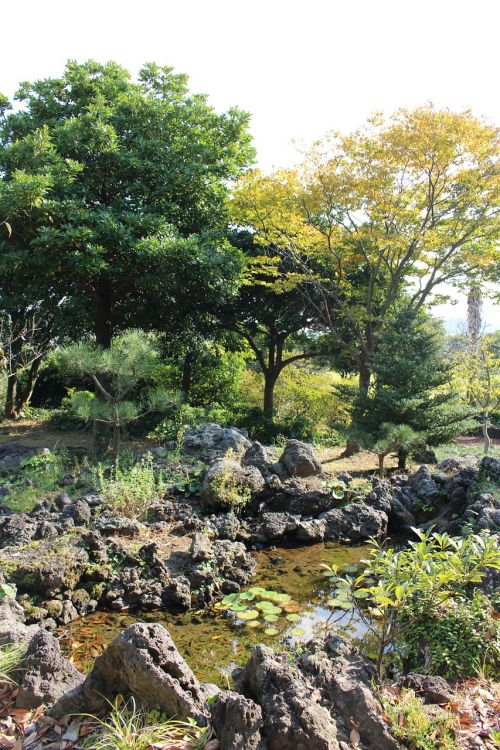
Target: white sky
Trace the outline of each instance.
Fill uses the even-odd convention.
[[[293,139],[306,144],[331,129],[347,131],[359,127],[370,113],[377,110],[389,113],[401,106],[414,107],[427,101],[457,110],[470,107],[474,113],[500,125],[500,98],[498,94],[498,61],[500,6],[498,0],[286,0],[140,0],[13,0],[3,3],[0,12],[0,92],[12,96],[19,81],[59,75],[67,59],[115,60],[135,74],[146,60],[168,65],[189,74],[192,91],[207,92],[213,105],[220,110],[236,105],[252,113],[252,130],[261,168],[291,165],[297,159]],[[447,318],[463,317],[463,300],[459,305],[439,311]],[[492,305],[485,305],[487,323],[496,323]]]

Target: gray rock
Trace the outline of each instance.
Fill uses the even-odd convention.
[[[201,685],[177,650],[167,630],[158,624],[137,623],[124,630],[95,661],[94,666],[80,689],[54,706],[52,715],[59,717],[66,713],[84,710],[94,713],[104,709],[109,705],[105,699],[112,700],[120,693],[126,698],[132,696],[147,707],[157,707],[169,717],[175,716],[180,721],[192,716],[198,721],[206,722],[208,713],[205,703],[206,695]]]
[[[415,492],[418,498],[424,501],[432,504],[439,496],[440,492],[438,485],[432,478],[429,470],[427,466],[423,465],[413,474],[408,477],[408,483]]]
[[[43,704],[50,704],[62,697],[65,693],[77,687],[83,683],[84,677],[61,653],[59,643],[52,635],[45,630],[39,629],[30,642],[25,659],[25,670],[16,700],[16,706],[20,708],[35,708]]]
[[[265,481],[260,471],[254,466],[247,466],[243,467],[233,459],[224,458],[217,461],[211,465],[206,474],[201,487],[200,498],[202,502],[206,507],[225,510],[244,506],[265,487]]]
[[[196,563],[210,560],[213,555],[213,546],[211,541],[205,534],[199,533],[195,533],[190,546],[190,553],[192,561]]]
[[[0,519],[0,548],[8,546],[21,546],[29,543],[35,536],[37,528],[36,524],[32,522],[30,518],[24,514],[20,513],[16,513]]]
[[[254,466],[259,469],[259,470],[266,479],[270,472],[270,467],[276,460],[276,454],[271,450],[255,440],[244,454],[241,462],[243,466]]]
[[[230,691],[223,691],[218,694],[217,699],[211,706],[212,725],[220,742],[221,750],[265,750],[261,735],[261,729],[263,725],[261,708],[257,704],[241,695]]]
[[[466,468],[477,468],[479,461],[477,457],[471,454],[465,454],[467,455],[446,458],[438,464],[436,468],[439,472],[452,473],[460,471]]]
[[[237,456],[241,456],[251,447],[251,443],[245,431],[230,427],[224,428],[214,423],[209,423],[198,428],[186,431],[183,438],[183,451],[188,455],[196,456],[210,463],[224,456],[230,449]]]
[[[319,517],[326,522],[325,539],[329,540],[348,541],[356,543],[374,537],[379,537],[385,534],[387,530],[388,518],[386,514],[373,508],[362,502],[357,502],[338,509],[330,510]]]
[[[74,503],[65,506],[61,516],[62,519],[71,519],[75,526],[88,526],[91,519],[91,513],[89,505],[83,499],[77,499]]]
[[[141,531],[145,526],[135,519],[123,517],[101,517],[94,523],[94,528],[102,534],[105,535],[121,536],[129,538],[134,538],[140,535]]]
[[[297,541],[305,543],[316,543],[321,541],[324,539],[326,528],[326,520],[312,519],[314,520],[301,520],[298,525],[296,531],[296,537]]]
[[[275,541],[294,534],[300,521],[300,517],[285,513],[266,513],[261,514],[261,519],[256,531],[258,540],[264,542],[271,541]]]
[[[24,625],[26,617],[23,607],[12,597],[8,596],[4,596],[0,602],[0,645],[11,643],[27,644],[38,630],[38,624],[28,626]]]
[[[321,465],[314,453],[311,445],[294,439],[287,441],[284,451],[279,460],[280,463],[284,465],[289,475],[293,477],[306,477],[321,473],[322,469]]]
[[[4,444],[0,444],[0,470],[9,471],[16,469],[21,465],[24,460],[38,453],[50,453],[49,449],[39,449],[15,443],[8,443]]]
[[[398,681],[398,686],[412,689],[418,697],[420,697],[428,704],[447,704],[453,697],[453,692],[448,682],[442,676],[432,676],[415,673],[411,673]]]
[[[371,689],[373,674],[371,666],[360,657],[343,639],[336,637],[324,645],[325,651],[308,652],[299,659],[300,669],[307,674],[316,688],[327,702],[332,705],[335,715],[342,719],[343,725],[348,728],[354,725],[358,730],[364,745],[372,750],[401,750],[399,743],[393,738],[381,716],[380,706]]]
[[[297,668],[288,664],[286,655],[277,654],[267,647],[260,645],[254,648],[245,668],[238,679],[238,685],[245,695],[261,705],[264,719],[263,734],[269,750],[339,750],[336,723],[326,708],[319,704],[320,695],[305,680]]]
[[[327,487],[311,487],[310,483],[303,479],[294,479],[282,485],[282,489],[274,493],[271,497],[266,500],[266,506],[269,511],[278,512],[287,512],[296,515],[309,516],[317,516],[322,513],[338,506],[340,501],[334,497],[332,491]]]
[[[484,456],[481,461],[479,468],[479,471],[481,476],[497,482],[500,481],[500,459],[489,456]]]

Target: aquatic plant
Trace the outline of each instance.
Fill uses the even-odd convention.
[[[258,586],[255,586],[244,592],[229,594],[220,602],[215,605],[215,609],[234,613],[236,618],[251,627],[263,626],[265,634],[271,636],[279,634],[280,630],[277,625],[288,628],[291,624],[300,620],[300,615],[292,611],[297,605],[291,600],[291,595]],[[299,628],[294,628],[290,634],[298,636],[303,635],[303,631]]]

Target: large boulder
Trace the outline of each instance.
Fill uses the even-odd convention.
[[[321,464],[315,455],[311,445],[291,438],[287,442],[283,453],[278,461],[285,467],[288,474],[293,477],[306,477],[321,473],[322,469]]]
[[[236,510],[243,507],[265,487],[265,481],[259,469],[254,466],[242,466],[233,459],[223,458],[212,464],[208,470],[203,481],[200,493],[200,498],[205,507],[222,510]]]
[[[443,459],[436,467],[439,472],[450,473],[454,473],[468,468],[477,469],[480,460],[475,456],[471,454],[467,454],[462,456],[454,456]]]
[[[4,444],[0,444],[0,471],[10,471],[18,468],[22,463],[24,461],[38,452],[45,453],[49,453],[48,449],[40,449],[23,445],[16,443],[8,443]]]
[[[343,639],[337,636],[330,636],[321,646],[321,650],[309,650],[299,660],[300,669],[308,676],[313,685],[332,708],[337,720],[348,731],[353,725],[357,728],[364,746],[373,750],[401,750],[401,746],[390,733],[382,717],[380,705],[371,688],[373,673],[371,666]]]
[[[188,455],[195,456],[210,463],[226,455],[228,451],[232,451],[236,456],[241,457],[252,445],[245,431],[230,427],[222,427],[214,423],[209,423],[200,427],[186,431],[183,438],[183,452]]]
[[[448,704],[453,698],[453,690],[447,681],[442,676],[432,676],[415,673],[411,673],[399,680],[398,686],[412,689],[418,697],[422,698],[426,704]]]
[[[50,704],[62,697],[65,693],[78,687],[84,682],[84,676],[62,655],[58,640],[45,630],[39,629],[32,639],[26,653],[24,666],[25,670],[16,700],[16,707],[21,708],[35,708],[43,704]]]
[[[219,693],[216,700],[211,704],[211,712],[212,724],[220,743],[221,750],[265,750],[261,734],[261,729],[263,724],[261,708],[251,700],[239,694],[229,691],[224,691]]]
[[[11,546],[22,546],[27,544],[32,541],[37,531],[37,525],[27,515],[20,513],[15,513],[7,516],[0,518],[0,548]]]
[[[484,456],[481,461],[480,465],[479,470],[481,477],[487,478],[493,481],[500,482],[500,459],[489,456]]]
[[[388,518],[387,514],[372,507],[363,502],[350,503],[342,508],[331,510],[321,515],[320,519],[326,521],[325,540],[351,542],[356,543],[373,537],[377,538],[382,536],[387,532]]]
[[[25,625],[25,611],[13,596],[4,596],[0,601],[0,646],[8,643],[27,644],[38,630],[38,625]],[[2,582],[2,578],[0,574],[0,582]]]
[[[52,714],[57,717],[73,712],[89,711],[95,713],[106,708],[108,702],[120,694],[127,698],[132,696],[147,707],[157,707],[169,717],[184,720],[191,716],[200,721],[205,721],[208,715],[205,691],[177,650],[167,630],[158,624],[137,623],[124,630],[95,661],[94,666],[81,687],[65,697],[55,705]]]
[[[339,505],[339,500],[335,498],[331,489],[327,487],[312,486],[313,482],[302,479],[293,479],[282,485],[282,489],[271,495],[266,501],[267,508],[271,511],[276,511],[287,512],[308,517],[312,516],[316,517],[320,514]]]
[[[267,750],[339,750],[336,723],[327,709],[318,702],[319,694],[313,690],[296,667],[289,664],[285,654],[278,654],[268,647],[260,645],[254,648],[245,668],[237,679],[238,686],[246,696],[260,704],[263,714],[263,736],[267,742]]]

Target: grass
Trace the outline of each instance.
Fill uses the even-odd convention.
[[[173,749],[180,750],[200,750],[204,747],[210,736],[210,730],[198,726],[193,720],[183,721],[177,721],[163,717],[159,711],[148,712],[137,707],[133,698],[129,704],[124,705],[120,695],[114,703],[110,703],[111,709],[109,716],[103,720],[96,717],[90,716],[95,722],[96,730],[86,738],[83,746],[85,750],[149,750],[154,747],[163,750]]]
[[[152,454],[147,454],[142,460],[130,466],[121,467],[119,463],[107,468],[101,463],[94,469],[94,479],[107,507],[112,510],[124,516],[134,518],[143,518],[151,504],[162,497],[165,491],[165,487],[162,472],[155,472]]]
[[[425,711],[422,701],[417,698],[412,690],[403,690],[399,698],[392,702],[387,700],[383,701],[384,709],[391,725],[391,730],[395,737],[402,741],[414,750],[460,750],[460,745],[455,741],[453,728],[455,724],[455,720],[452,714],[448,712],[439,713],[430,717]]]
[[[5,682],[16,683],[12,676],[12,675],[19,671],[23,662],[25,651],[24,647],[14,644],[6,644],[0,646],[0,683]]]
[[[445,458],[452,457],[460,457],[466,455],[473,455],[481,459],[484,455],[484,451],[482,443],[480,444],[462,443],[455,442],[451,443],[445,444],[434,449],[438,460],[441,461]],[[496,445],[491,445],[488,456],[495,458],[500,458],[500,446]]]

